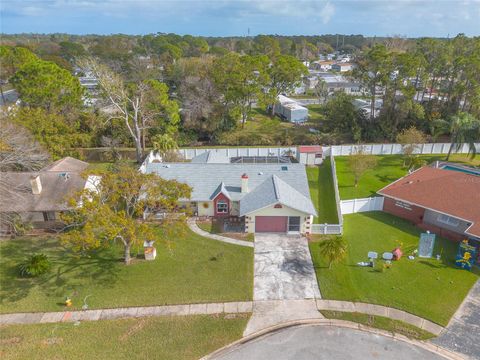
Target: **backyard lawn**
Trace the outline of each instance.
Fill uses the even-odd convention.
[[[133,319],[107,320],[88,322],[83,322],[78,325],[71,323],[27,325],[14,325],[1,328],[0,354],[4,360],[23,359],[130,359],[134,358],[151,359],[169,359],[176,360],[197,359],[240,338],[248,320],[248,314],[239,314],[233,318],[222,316],[203,316],[157,317]]]
[[[120,247],[98,251],[88,256],[80,257],[61,246],[56,238],[51,236],[18,239],[0,242],[0,312],[60,311],[64,309],[63,302],[67,296],[72,297],[74,309],[80,309],[86,296],[89,308],[153,305],[251,300],[253,284],[253,249],[228,244],[198,236],[186,228],[176,239],[171,239],[171,247],[157,242],[157,258],[153,261],[142,261],[143,243],[132,250],[140,255],[131,265],[126,266],[121,263],[122,251]],[[52,270],[40,278],[19,278],[18,273],[18,264],[28,255],[35,252],[42,252],[48,255],[53,264]]]
[[[346,259],[328,269],[327,261],[321,257],[318,242],[314,240],[309,244],[322,296],[327,299],[354,301],[378,304],[398,308],[428,319],[441,325],[446,325],[474,283],[479,275],[454,267],[454,260],[457,248],[456,243],[437,237],[434,254],[442,254],[442,260],[419,258],[410,261],[407,257],[418,245],[420,230],[404,220],[382,212],[370,212],[344,215],[344,237],[348,244],[348,253]],[[404,255],[399,261],[393,261],[391,269],[383,269],[383,260],[378,261],[375,268],[357,266],[357,262],[368,261],[367,255],[368,251],[376,251],[380,255],[401,245]],[[317,241],[322,236],[316,236]]]
[[[306,168],[310,191],[311,198],[314,204],[319,216],[314,218],[314,223],[319,223],[338,224],[338,220],[334,189],[332,174],[331,170],[330,159],[325,159],[321,166],[309,167]]]
[[[399,155],[383,155],[381,156],[375,156],[379,159],[377,165],[374,169],[366,171],[364,175],[361,177],[357,188],[354,187],[354,178],[353,174],[350,170],[348,160],[348,156],[336,156],[335,159],[340,197],[343,200],[375,196],[377,191],[394,181],[407,174],[407,169],[403,167],[403,157]],[[463,154],[454,154],[450,157],[450,161],[478,166],[480,165],[480,159],[478,156],[472,160]],[[428,163],[438,160],[445,160],[445,154],[439,154],[437,155],[422,155],[421,157]]]

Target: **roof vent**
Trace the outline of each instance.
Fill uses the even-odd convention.
[[[286,166],[282,166],[281,169],[283,171],[288,171],[288,167]]]
[[[258,172],[258,175],[263,175],[263,172]]]

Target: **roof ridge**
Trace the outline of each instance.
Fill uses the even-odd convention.
[[[272,176],[273,186],[275,194],[275,198],[280,201],[279,191],[277,182],[275,180],[279,178],[274,174]]]

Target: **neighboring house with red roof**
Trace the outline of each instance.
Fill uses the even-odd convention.
[[[468,173],[450,166],[439,168],[425,166],[381,189],[377,193],[385,197],[383,211],[411,221],[419,227],[455,241],[459,241],[467,238],[480,244],[480,172],[477,176],[474,171]]]

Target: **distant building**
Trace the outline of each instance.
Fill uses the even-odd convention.
[[[354,99],[353,102],[354,106],[358,109],[360,109],[364,111],[368,118],[369,117],[371,116],[371,101],[369,100],[358,98],[360,99]],[[379,115],[381,110],[383,106],[383,100],[381,99],[375,99],[374,117],[376,117]]]
[[[356,95],[360,95],[362,92],[362,87],[360,83],[351,80],[341,75],[329,74],[319,74],[319,81],[322,80],[326,82],[328,89],[330,95],[338,91],[342,91],[348,94]]]
[[[283,95],[278,95],[278,101],[275,105],[274,109],[276,114],[281,117],[281,118],[290,122],[297,123],[302,123],[308,121],[308,109],[302,106],[294,100]]]
[[[320,61],[315,61],[310,64],[310,69],[321,71],[330,71],[335,63],[334,61],[330,60],[318,60]]]
[[[337,72],[345,72],[353,70],[355,66],[353,63],[346,63],[338,62],[340,63],[336,63],[331,66],[331,70]]]

